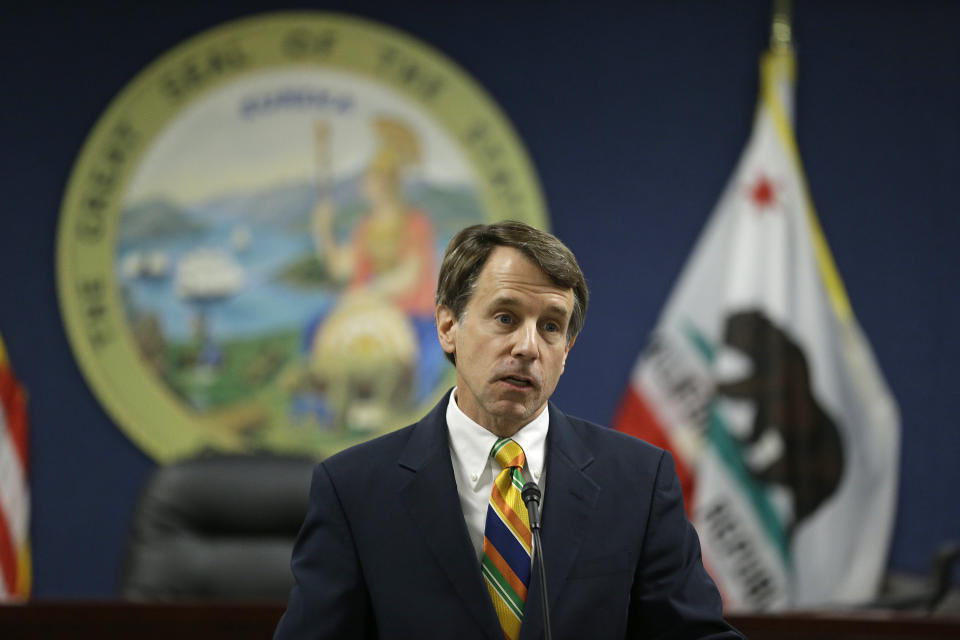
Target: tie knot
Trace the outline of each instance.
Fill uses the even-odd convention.
[[[503,468],[522,468],[525,462],[525,456],[523,451],[519,444],[508,438],[502,438],[497,440],[491,451],[491,454]]]

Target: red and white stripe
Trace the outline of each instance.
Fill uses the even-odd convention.
[[[0,579],[0,602],[24,600],[28,597],[30,588],[29,519],[30,503],[28,476],[28,448],[25,392],[14,377],[0,338]]]

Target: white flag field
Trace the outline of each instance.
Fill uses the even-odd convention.
[[[897,407],[853,314],[809,196],[791,124],[794,71],[793,52],[767,52],[761,64],[761,94],[750,139],[734,173],[698,241],[633,372],[615,423],[618,428],[670,449],[675,455],[689,513],[700,537],[705,564],[722,592],[726,612],[770,611],[862,602],[874,597],[884,570],[894,521],[899,459],[899,420]]]

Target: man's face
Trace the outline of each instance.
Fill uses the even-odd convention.
[[[574,304],[573,290],[556,286],[539,267],[517,249],[500,246],[492,251],[480,273],[475,290],[466,307],[462,320],[458,322],[451,309],[445,306],[438,307],[436,320],[440,342],[446,353],[455,353],[458,390],[458,406],[470,418],[501,437],[511,436],[541,411],[554,390],[564,367],[567,354],[575,340],[567,341],[566,335]]]

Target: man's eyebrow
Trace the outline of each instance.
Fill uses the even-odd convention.
[[[521,305],[520,301],[515,297],[504,295],[500,295],[493,299],[490,306],[494,308],[501,307],[517,307]],[[566,319],[572,313],[570,309],[557,304],[549,304],[546,308],[547,313]]]
[[[519,300],[513,297],[509,296],[502,295],[494,298],[491,302],[491,307],[513,307],[520,306]]]
[[[572,310],[555,304],[551,304],[547,306],[547,311],[548,311],[562,318],[567,318],[571,314]]]

